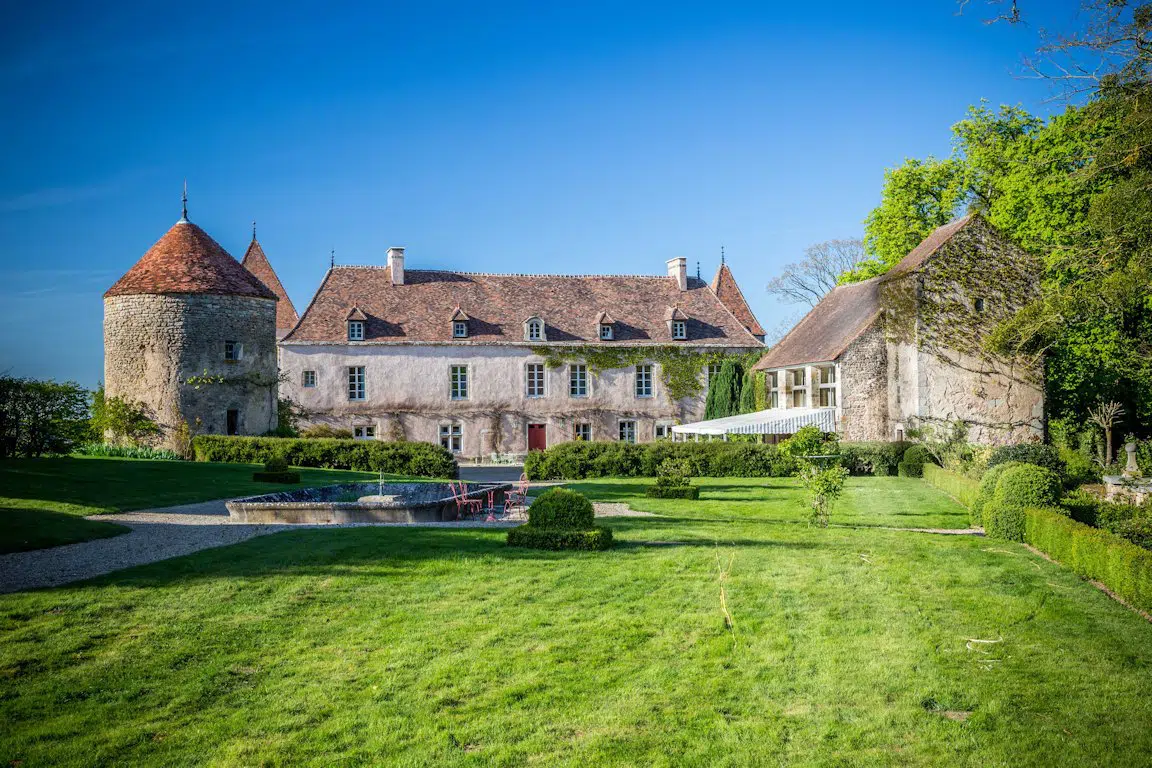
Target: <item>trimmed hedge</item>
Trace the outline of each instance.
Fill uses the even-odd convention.
[[[908,462],[901,461],[897,467],[897,474],[901,477],[909,477],[918,478],[923,477],[924,463]]]
[[[278,457],[297,467],[314,467],[368,471],[381,471],[394,474],[440,478],[455,478],[459,469],[451,454],[439,445],[419,442],[385,442],[366,440],[247,437],[211,435],[199,435],[192,440],[195,461],[206,461],[257,464]]]
[[[785,455],[774,445],[742,442],[678,443],[663,441],[644,444],[574,441],[556,445],[544,451],[530,452],[525,461],[524,470],[530,480],[575,480],[600,477],[648,477],[656,475],[659,467],[666,459],[681,459],[687,462],[693,476],[718,477],[784,477],[796,473],[796,462],[790,457]]]
[[[1111,530],[1114,534],[1136,545],[1148,550],[1152,550],[1152,519],[1145,517],[1134,517],[1116,524]]]
[[[1025,533],[1025,507],[1005,502],[994,497],[992,501],[985,505],[983,512],[983,518],[985,533],[990,538],[1014,541],[1023,541]]]
[[[1063,479],[1067,474],[1067,467],[1056,448],[1050,445],[1038,443],[1021,443],[1023,444],[1007,445],[996,448],[990,456],[987,465],[989,469],[1008,462],[1016,462],[1030,464],[1047,468]]]
[[[529,518],[529,525],[538,528],[589,529],[594,528],[594,509],[592,503],[582,494],[563,488],[556,488],[546,491],[536,498],[528,510]]]
[[[926,464],[923,468],[923,477],[930,484],[948,494],[964,506],[970,509],[973,505],[979,492],[979,481],[937,466],[933,464]]]
[[[253,480],[257,482],[279,483],[292,484],[300,482],[300,473],[291,471],[275,472],[264,471],[253,473]]]
[[[1087,526],[1050,509],[1028,509],[1025,513],[1025,541],[1050,557],[1058,561],[1082,577],[1100,582],[1133,606],[1146,612],[1152,612],[1152,553],[1109,532]]]
[[[536,528],[530,525],[522,525],[509,530],[507,536],[507,546],[557,551],[566,550],[589,551],[601,551],[609,549],[612,543],[612,531],[602,527],[596,527],[588,530],[547,528]]]
[[[700,488],[697,486],[669,486],[651,485],[646,488],[645,492],[647,497],[669,499],[698,499]]]
[[[892,476],[896,474],[898,466],[909,446],[907,442],[896,442],[865,441],[857,442],[840,443],[840,463],[854,475]]]

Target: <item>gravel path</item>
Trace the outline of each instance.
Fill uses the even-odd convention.
[[[361,527],[376,525],[394,527],[505,528],[520,524],[522,519],[489,522],[474,520],[428,523],[362,523],[334,525],[249,524],[231,522],[223,500],[219,500],[153,510],[93,516],[88,519],[121,523],[130,528],[130,532],[118,536],[41,550],[0,555],[0,593],[56,586],[97,576],[121,569],[181,556],[205,549],[231,545],[255,537],[283,531],[306,528]],[[625,504],[599,504],[595,505],[597,517],[646,516],[651,514],[630,511]]]

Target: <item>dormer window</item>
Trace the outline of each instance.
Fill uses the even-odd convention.
[[[613,328],[612,324],[606,323],[601,323],[599,326],[599,338],[602,340],[613,340]]]
[[[596,318],[596,322],[598,333],[598,338],[603,341],[614,340],[614,326],[615,322],[613,318],[604,312],[600,312]]]
[[[452,337],[457,339],[462,338],[467,338],[469,335],[469,322],[471,318],[457,305],[451,317],[452,327]]]
[[[525,339],[528,341],[546,341],[543,321],[537,317],[532,317],[527,320],[525,324]]]
[[[669,334],[673,340],[684,340],[688,339],[687,326],[688,317],[678,307],[668,307],[665,313],[665,319],[668,324]]]
[[[348,341],[360,341],[364,340],[364,321],[358,320],[350,320],[348,323]]]

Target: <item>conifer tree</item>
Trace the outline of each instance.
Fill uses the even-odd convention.
[[[740,401],[741,385],[743,378],[743,367],[735,360],[729,359],[724,361],[718,373],[710,380],[704,415],[705,420],[720,418],[738,414]]]

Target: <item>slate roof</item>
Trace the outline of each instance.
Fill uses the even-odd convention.
[[[881,315],[880,288],[886,282],[914,271],[976,217],[969,215],[937,228],[896,265],[883,275],[862,282],[838,286],[828,294],[803,318],[753,367],[757,370],[762,370],[834,361]]]
[[[141,294],[202,294],[247,296],[277,300],[277,296],[233,257],[199,226],[182,219],[176,224],[147,251],[140,260],[105,293],[105,297]]]
[[[726,264],[722,263],[711,284],[711,289],[719,298],[734,316],[755,336],[764,336],[766,332],[756,319],[745,299],[731,271]]]
[[[547,344],[555,343],[712,345],[747,348],[762,347],[705,282],[689,277],[687,291],[680,291],[674,276],[582,276],[493,274],[405,269],[404,285],[392,285],[389,267],[332,267],[297,326],[283,341],[287,343],[347,343],[346,317],[353,306],[366,314],[365,342],[462,342],[452,338],[451,316],[457,306],[469,316],[469,343],[524,343],[524,322],[536,315],[544,321]],[[688,340],[674,342],[664,314],[673,305],[688,317]],[[601,312],[610,314],[615,323],[613,340],[601,341],[595,320]]]
[[[254,236],[241,262],[244,267],[257,278],[260,282],[277,296],[278,300],[276,314],[276,328],[282,330],[292,329],[298,321],[299,317],[292,302],[258,241]]]

